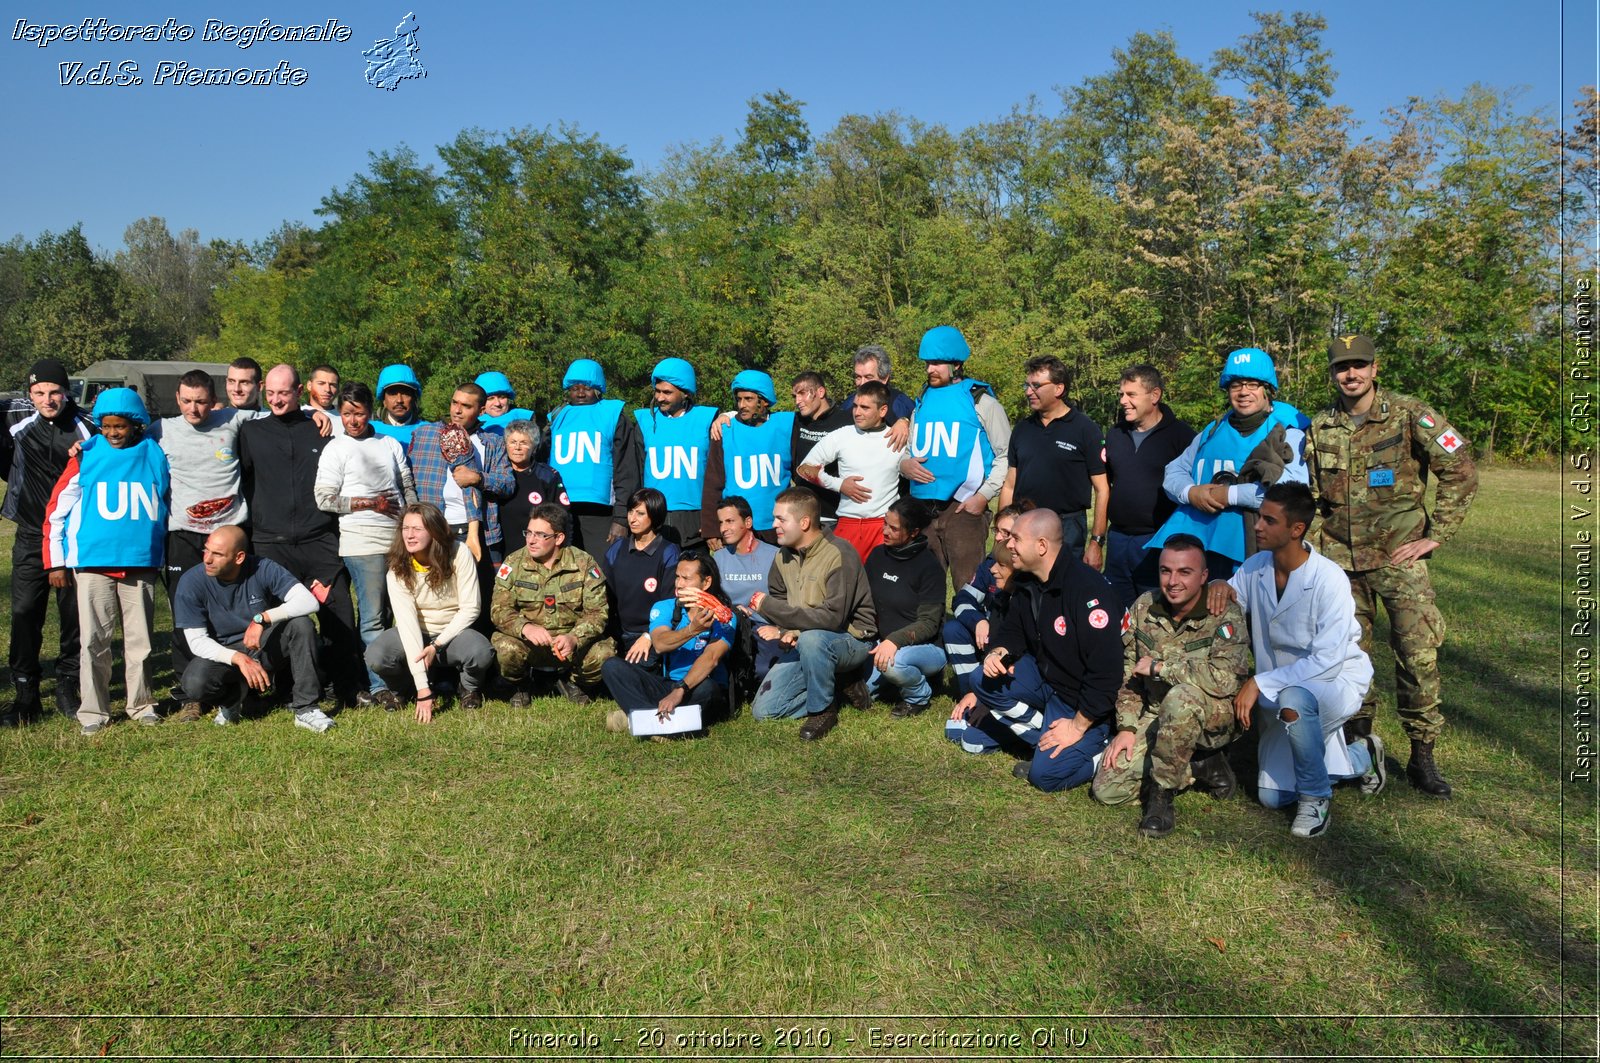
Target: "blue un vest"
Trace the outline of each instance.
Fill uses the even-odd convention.
[[[418,419],[404,425],[391,425],[382,421],[376,416],[369,422],[372,429],[378,434],[394,438],[409,452],[412,435],[418,426],[425,422]]]
[[[704,478],[709,449],[710,427],[718,412],[714,407],[697,405],[679,416],[669,417],[652,408],[633,411],[644,440],[645,454],[643,484],[661,491],[666,498],[669,511],[697,510],[701,509]]]
[[[723,429],[722,442],[726,481],[723,494],[743,496],[751,507],[754,530],[770,530],[773,526],[773,509],[776,498],[789,484],[792,459],[792,437],[795,413],[773,413],[759,426],[749,426],[736,419]]]
[[[1279,422],[1289,428],[1306,428],[1306,420],[1294,406],[1277,401],[1261,425],[1248,436],[1241,436],[1227,417],[1215,422],[1203,432],[1191,472],[1195,485],[1208,484],[1219,471],[1236,471],[1244,465],[1252,451]],[[1245,513],[1231,507],[1217,514],[1205,514],[1186,503],[1181,505],[1147,543],[1146,549],[1160,549],[1171,535],[1186,533],[1197,537],[1208,551],[1239,561],[1245,560]]]
[[[76,535],[76,567],[112,568],[146,568],[162,566],[169,506],[169,479],[167,458],[154,440],[145,439],[131,447],[119,450],[99,438],[84,441],[79,461],[79,483],[82,491]]]
[[[504,437],[505,428],[513,422],[521,420],[534,421],[536,416],[533,411],[514,407],[503,414],[490,416],[480,414],[479,421],[480,430]]]
[[[911,495],[916,498],[943,502],[952,500],[963,501],[977,491],[992,469],[994,458],[993,448],[977,415],[973,388],[993,389],[980,381],[958,380],[949,385],[927,389],[917,403],[913,424],[912,455],[925,460],[925,466],[936,478],[930,483],[911,483]]]
[[[569,498],[575,503],[613,505],[613,447],[616,427],[624,405],[621,400],[607,399],[588,405],[565,405],[554,411],[550,426],[550,464],[560,472]]]

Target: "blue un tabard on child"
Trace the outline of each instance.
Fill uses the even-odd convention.
[[[1369,487],[1392,487],[1395,483],[1395,474],[1393,469],[1374,469],[1369,471]]]

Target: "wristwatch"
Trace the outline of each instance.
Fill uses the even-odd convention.
[[[1090,536],[1089,537],[1089,541],[1097,545],[1105,546],[1107,539],[1105,534],[1095,534]]]
[[[673,683],[673,689],[683,691],[686,695],[689,689],[690,688],[681,680]]]
[[[252,622],[263,627],[268,626],[267,614],[264,612],[257,612],[252,617]]]

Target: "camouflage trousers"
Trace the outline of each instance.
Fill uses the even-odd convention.
[[[1222,749],[1237,735],[1232,699],[1211,697],[1189,683],[1172,687],[1157,707],[1148,707],[1139,718],[1135,731],[1135,743],[1128,758],[1114,767],[1104,760],[1092,783],[1092,797],[1109,806],[1120,805],[1137,799],[1146,773],[1158,785],[1171,790],[1181,790],[1194,782],[1189,764],[1196,750]]]
[[[1381,600],[1390,622],[1390,643],[1395,659],[1397,713],[1407,736],[1413,740],[1435,742],[1445,726],[1440,708],[1441,682],[1438,667],[1438,651],[1443,641],[1445,626],[1435,600],[1425,561],[1417,560],[1409,566],[1391,565],[1370,571],[1349,573],[1363,649],[1371,655],[1373,626],[1377,602]],[[1372,718],[1377,706],[1376,684],[1368,691],[1355,718]]]
[[[615,655],[615,643],[610,637],[602,637],[585,647],[579,646],[575,661],[562,661],[556,657],[549,646],[534,646],[525,640],[496,631],[491,635],[491,642],[502,675],[507,681],[518,682],[525,678],[529,671],[550,672],[571,675],[587,687],[597,687],[601,682],[603,662]]]

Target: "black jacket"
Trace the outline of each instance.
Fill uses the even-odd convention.
[[[1032,655],[1045,682],[1066,704],[1095,721],[1111,718],[1123,679],[1122,631],[1127,613],[1116,592],[1101,574],[1063,550],[1045,582],[1025,577],[1017,580],[1011,603],[993,644],[1017,657]]]
[[[337,515],[321,510],[315,502],[314,488],[321,452],[328,443],[309,416],[297,408],[283,416],[273,415],[248,421],[240,428],[238,445],[244,495],[250,507],[251,537],[253,543],[295,543],[326,534],[338,534]]]

